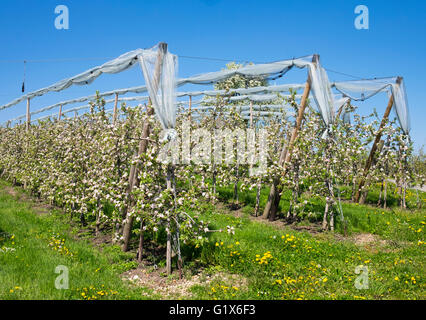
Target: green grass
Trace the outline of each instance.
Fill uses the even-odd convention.
[[[28,203],[16,201],[12,196],[4,192],[5,183],[1,181],[0,202],[0,254],[0,299],[89,299],[141,299],[146,290],[142,288],[136,289],[130,288],[119,278],[119,274],[129,268],[134,267],[134,263],[131,262],[132,256],[121,252],[119,247],[110,246],[101,251],[85,240],[75,240],[71,233],[67,218],[56,212],[42,216],[35,214]],[[60,290],[55,288],[55,280],[60,274],[55,273],[55,268],[60,265],[66,266],[69,271],[69,290]]]
[[[202,298],[253,299],[425,299],[425,256],[424,227],[426,219],[426,211],[418,209],[402,210],[397,207],[397,194],[389,194],[391,208],[386,210],[371,206],[343,202],[342,207],[347,224],[348,238],[339,237],[335,235],[345,233],[338,217],[336,217],[336,234],[328,232],[314,236],[306,232],[302,233],[285,226],[280,228],[249,219],[249,215],[254,212],[255,190],[240,195],[243,217],[237,218],[230,213],[217,213],[214,207],[208,206],[203,210],[213,229],[225,228],[233,225],[237,231],[234,236],[224,233],[214,234],[209,244],[200,249],[200,257],[204,264],[214,266],[212,270],[224,270],[241,275],[247,279],[248,285],[245,290],[233,289],[234,283],[227,281],[219,282],[209,288],[196,288],[195,293]],[[359,265],[368,267],[369,288],[361,291],[354,286],[358,275],[354,271]],[[313,217],[318,218],[322,216],[324,205],[321,200],[305,197],[308,201],[307,209],[313,211]],[[356,234],[373,234],[377,240],[364,246],[355,244],[353,240]],[[232,202],[232,188],[220,188],[219,192],[221,200]],[[290,195],[284,192],[280,205],[281,210],[288,208]],[[373,189],[368,198],[369,203],[377,203],[378,191]],[[261,193],[260,206],[266,203],[268,191],[265,187]],[[416,203],[413,192],[408,192],[408,203],[414,207]],[[300,221],[300,225],[310,224],[306,221]],[[421,192],[420,196],[424,199],[425,195]]]
[[[200,298],[263,299],[386,299],[425,299],[425,281],[424,246],[419,240],[424,234],[407,229],[404,244],[397,241],[373,246],[367,249],[358,247],[350,241],[336,241],[332,234],[323,234],[319,237],[285,228],[280,230],[275,227],[251,220],[246,217],[241,218],[210,212],[208,217],[216,229],[228,225],[236,227],[235,236],[224,233],[214,234],[209,244],[200,249],[200,255],[203,262],[221,270],[242,275],[248,282],[248,288],[231,289],[235,285],[231,282],[216,283],[206,290],[197,289],[196,293]],[[355,268],[362,265],[367,266],[369,271],[369,289],[359,291],[355,286]],[[425,220],[425,213],[416,213],[416,218]],[[380,217],[384,222],[386,217]]]
[[[287,226],[279,226],[254,220],[249,216],[253,211],[255,192],[240,198],[245,206],[239,213],[239,217],[223,207],[206,203],[198,210],[203,212],[203,219],[209,221],[211,229],[225,229],[224,233],[210,233],[209,242],[198,248],[187,246],[182,247],[186,271],[195,273],[201,266],[204,274],[221,274],[217,279],[209,283],[203,281],[192,287],[192,299],[425,299],[425,259],[424,226],[426,219],[426,210],[400,210],[395,207],[385,210],[372,207],[342,203],[350,237],[346,238],[341,235],[342,229],[338,219],[335,233],[327,232],[314,235],[294,230]],[[70,225],[69,218],[56,211],[42,216],[35,214],[28,202],[18,201],[4,191],[6,183],[0,182],[0,249],[0,299],[83,299],[81,293],[101,299],[140,299],[147,295],[153,298],[162,298],[146,289],[130,287],[119,278],[119,274],[136,266],[133,254],[122,253],[117,246],[105,245],[101,251],[89,242],[90,234],[84,239],[75,237],[76,229]],[[70,280],[70,290],[57,290],[54,285],[57,275],[54,268],[62,264],[69,268]],[[368,289],[359,290],[354,286],[358,275],[355,271],[358,266],[366,266],[368,270]],[[377,242],[357,246],[351,239],[358,233],[369,233],[377,236]],[[322,211],[322,202],[311,199],[311,210]],[[284,196],[281,205],[283,209],[288,205],[288,197]],[[227,226],[235,227],[235,234],[227,234]],[[226,191],[232,198],[232,192],[224,189],[221,196],[226,200]],[[266,202],[267,190],[262,190],[262,202]],[[62,249],[55,245],[55,241],[61,241]],[[109,295],[97,294],[102,290]],[[6,252],[8,247],[15,250]]]

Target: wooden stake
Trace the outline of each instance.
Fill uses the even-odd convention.
[[[164,55],[167,51],[167,43],[160,43],[154,74],[153,85],[154,83],[154,92],[157,92],[160,79],[163,62]],[[123,212],[123,219],[127,218],[127,222],[124,227],[123,234],[123,240],[122,251],[128,251],[131,234],[133,223],[133,216],[127,217],[127,207]],[[131,192],[135,186],[139,184],[139,181],[137,172],[138,170],[136,165],[132,165],[130,170],[129,179],[129,185],[128,189],[129,199],[129,206],[132,206],[134,201],[131,196]],[[143,126],[142,136],[139,145],[137,156],[139,156],[145,153],[148,145],[148,138],[150,131],[150,126],[148,120]],[[151,105],[151,101],[150,99],[147,108],[147,112],[148,116],[154,115],[154,110]]]
[[[380,139],[381,139],[384,126],[385,126],[394,103],[394,100],[393,93],[390,98],[382,120],[377,134],[374,141],[368,158],[364,170],[361,180],[358,187],[357,192],[356,190],[355,202],[359,202],[361,197],[361,190],[363,187],[370,168],[372,164],[374,156],[376,152]],[[397,82],[401,82],[402,78],[398,77]]]
[[[279,161],[279,165],[283,167],[285,172],[285,164],[291,160],[292,152],[296,138],[300,129],[307,103],[311,88],[311,80],[309,74],[305,86],[297,116],[295,126],[293,129],[288,146],[288,147],[284,145],[281,152]],[[275,215],[279,204],[280,198],[279,194],[281,190],[278,190],[279,178],[274,180],[274,182],[271,186],[267,204],[266,205],[263,214],[263,218],[272,220],[275,219]],[[320,60],[318,55],[313,55],[313,62],[316,63]]]
[[[62,114],[62,105],[60,105],[58,117],[58,121],[60,121]]]
[[[143,235],[144,227],[144,221],[142,217],[140,224],[140,229],[139,244],[138,248],[137,259],[138,263],[141,263],[142,261],[143,252],[144,234]]]
[[[383,207],[385,209],[387,209],[387,186],[388,184],[386,178],[384,181],[384,189],[383,202],[384,200]]]
[[[31,119],[30,108],[30,100],[28,97],[27,101],[26,118],[26,130],[29,131]]]
[[[113,125],[115,125],[117,117],[118,109],[117,111],[118,99],[118,93],[115,93],[115,99],[113,113]]]
[[[290,161],[292,156],[292,152],[294,145],[296,139],[300,130],[309,95],[311,88],[311,84],[309,80],[306,83],[299,110],[298,115],[296,120],[296,124],[291,136],[288,148],[288,152],[285,152],[285,160],[283,164],[284,165]],[[315,61],[315,55],[314,57],[314,63]],[[279,160],[282,161],[282,159]]]

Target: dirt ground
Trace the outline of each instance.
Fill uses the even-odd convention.
[[[146,267],[142,266],[136,269],[130,270],[122,274],[122,280],[129,281],[135,285],[145,287],[153,291],[152,293],[160,295],[164,300],[179,299],[186,299],[191,298],[192,294],[190,288],[195,285],[206,286],[217,281],[228,283],[232,283],[233,286],[243,289],[247,287],[247,280],[239,275],[231,274],[223,272],[217,272],[213,275],[210,274],[202,270],[198,274],[190,276],[185,276],[181,279],[177,279],[177,275],[173,275],[173,277],[164,277],[165,269],[154,269],[151,267]],[[147,292],[147,296],[152,294]]]
[[[47,204],[42,201],[30,196],[25,193],[17,191],[15,188],[8,186],[4,188],[6,192],[17,200],[21,200],[22,201],[31,203],[31,208],[36,214],[43,215],[49,214],[50,210],[52,210],[54,207]]]

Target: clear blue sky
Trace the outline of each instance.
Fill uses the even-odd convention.
[[[6,61],[81,58],[100,58],[96,60],[39,62],[27,63],[26,91],[32,91],[100,64],[129,50],[151,47],[160,41],[168,42],[170,52],[180,55],[208,57],[266,62],[316,53],[320,54],[322,64],[327,68],[365,78],[401,75],[406,81],[411,117],[413,139],[417,148],[426,143],[426,109],[425,64],[426,2],[413,0],[400,1],[380,0],[300,1],[290,0],[268,1],[183,0],[175,1],[122,1],[80,0],[68,1],[2,0],[0,8],[0,36],[2,44],[0,54],[0,105],[19,96],[23,75],[23,63]],[[119,75],[105,75],[87,87],[73,87],[62,93],[52,93],[45,97],[34,99],[32,107],[37,109],[47,104],[100,91],[144,84],[140,69],[136,67]],[[179,77],[217,70],[224,66],[224,62],[188,59],[180,58]],[[357,30],[354,26],[354,8],[360,4],[368,5],[370,18],[369,30]],[[70,30],[56,30],[54,26],[55,7],[61,3],[69,7]],[[361,111],[367,113],[373,106],[383,115],[388,97],[382,95],[367,103],[359,105]],[[25,103],[0,112],[0,121],[25,113]],[[289,80],[305,81],[306,71],[296,70],[289,73]],[[330,80],[350,80],[351,78],[329,72]]]

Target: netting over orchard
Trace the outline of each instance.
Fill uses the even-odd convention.
[[[173,132],[176,122],[176,115],[179,110],[191,109],[194,113],[214,107],[214,99],[218,96],[227,97],[229,102],[248,102],[237,106],[243,118],[247,119],[285,113],[289,116],[294,116],[289,107],[284,101],[276,103],[277,94],[287,98],[292,90],[298,92],[295,97],[299,101],[302,97],[301,91],[306,87],[306,83],[285,84],[223,90],[178,91],[178,88],[186,84],[191,84],[203,86],[216,83],[238,75],[248,78],[269,80],[281,78],[292,69],[307,69],[310,96],[314,102],[328,131],[338,115],[346,115],[342,111],[349,101],[363,101],[385,91],[392,98],[399,124],[406,135],[410,133],[410,124],[407,97],[402,77],[379,78],[340,82],[330,82],[326,70],[321,66],[318,55],[314,55],[262,64],[250,64],[238,69],[205,73],[182,79],[178,77],[178,56],[161,49],[166,45],[161,43],[152,48],[130,51],[100,66],[95,67],[77,75],[57,82],[49,86],[24,95],[0,107],[0,111],[27,101],[27,113],[8,120],[3,124],[12,125],[23,120],[29,123],[49,118],[60,118],[68,113],[87,110],[90,106],[89,101],[95,99],[96,95],[92,95],[58,102],[35,110],[30,110],[30,102],[34,99],[52,92],[59,92],[75,85],[87,85],[103,74],[116,74],[138,65],[140,66],[145,80],[145,85],[102,92],[98,95],[103,98],[115,97],[104,101],[108,104],[114,104],[114,107],[107,110],[116,118],[119,112],[117,106],[118,102],[143,101],[150,101],[163,128]],[[52,110],[52,114],[37,118],[33,116]],[[140,96],[126,97],[127,93],[144,94]],[[164,55],[161,65],[157,63],[159,55]],[[156,74],[160,74],[159,79],[154,78]],[[185,101],[176,98],[190,98]],[[213,106],[205,106],[210,102]],[[193,96],[200,99],[192,100]],[[63,109],[66,105],[72,107]]]

